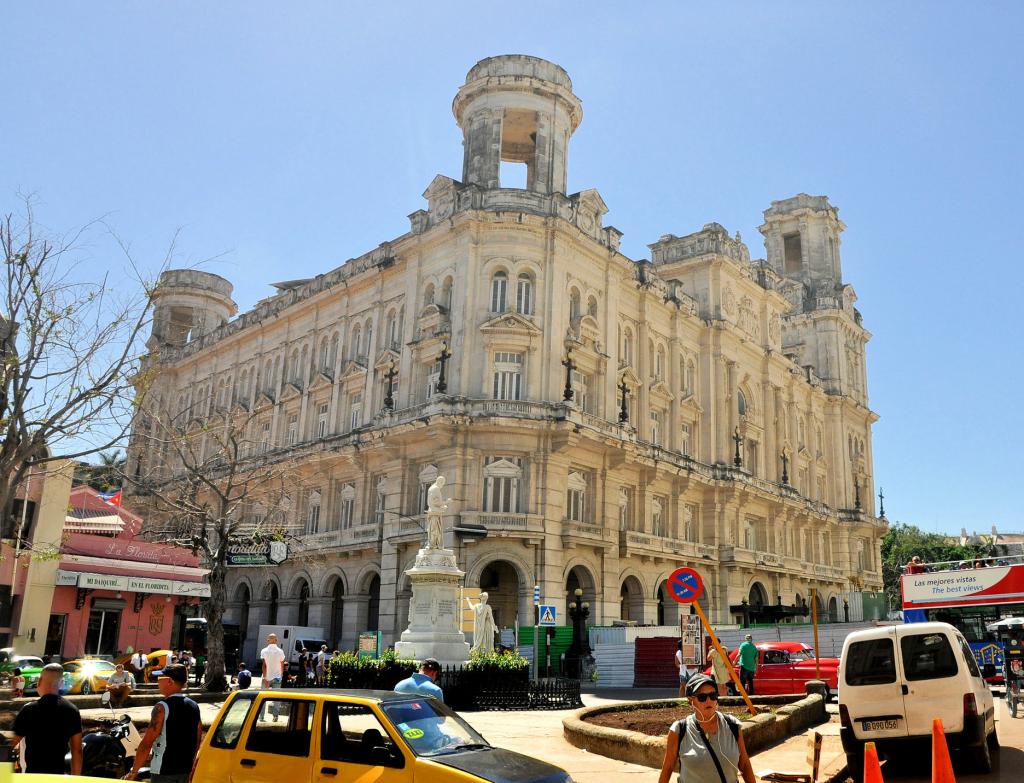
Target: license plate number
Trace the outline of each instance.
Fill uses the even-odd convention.
[[[887,720],[865,721],[862,722],[862,727],[864,731],[877,731],[896,730],[899,726],[899,719],[885,719]]]

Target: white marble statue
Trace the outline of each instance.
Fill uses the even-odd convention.
[[[443,513],[448,507],[444,500],[441,489],[446,485],[444,476],[438,476],[432,485],[428,488],[427,497],[427,549],[443,549]]]
[[[472,649],[485,653],[492,653],[494,649],[494,638],[499,632],[495,625],[491,607],[487,604],[488,596],[487,592],[482,592],[479,597],[479,602],[474,605],[468,596],[465,600],[474,614],[473,640]]]

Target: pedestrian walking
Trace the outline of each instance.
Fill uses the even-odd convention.
[[[758,658],[758,651],[752,640],[752,634],[747,634],[744,641],[739,648],[738,660],[740,667],[739,675],[741,684],[749,696],[755,695],[755,676]]]
[[[284,669],[285,656],[284,651],[277,645],[278,639],[277,634],[271,633],[266,636],[267,646],[260,652],[262,684],[263,689],[280,687]]]
[[[443,690],[435,683],[441,671],[440,663],[432,658],[427,658],[420,663],[419,672],[395,684],[394,691],[401,693],[412,693],[427,696],[431,696],[444,703]]]
[[[156,704],[152,712],[150,724],[137,750],[132,767],[126,779],[133,780],[143,765],[149,763],[152,783],[187,783],[202,739],[202,728],[198,703],[180,693],[187,684],[187,670],[184,665],[176,664],[165,668],[158,680],[158,687],[163,699]]]
[[[316,667],[317,671],[317,684],[322,687],[326,685],[327,675],[328,649],[326,644],[323,644],[317,656],[317,663]]]
[[[25,740],[25,752],[22,761],[22,771],[29,773],[46,773],[60,775],[65,774],[65,755],[71,750],[71,775],[80,775],[82,768],[82,725],[79,710],[70,702],[59,695],[64,673],[61,664],[51,663],[43,668],[37,686],[39,697],[21,708],[14,721],[12,746],[16,747],[21,741]]]
[[[691,674],[683,658],[682,647],[682,641],[677,641],[677,650],[675,654],[675,665],[677,670],[679,681],[679,695],[682,696],[685,694],[685,687],[687,682],[690,678]]]
[[[722,696],[728,695],[728,685],[730,678],[727,664],[725,658],[718,651],[715,647],[711,647],[708,657],[712,667],[712,674],[717,686],[719,695]],[[721,647],[725,656],[729,655],[727,648]]]
[[[673,723],[667,735],[665,754],[658,783],[669,783],[672,773],[678,771],[680,781],[684,783],[695,781],[702,783],[735,783],[742,777],[744,783],[755,783],[755,778],[743,739],[739,719],[718,711],[718,694],[715,681],[707,675],[695,674],[688,682],[686,692],[694,712],[684,719]]]

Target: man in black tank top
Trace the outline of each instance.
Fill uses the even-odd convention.
[[[199,706],[193,701],[180,693],[187,683],[187,669],[181,665],[172,665],[165,668],[158,680],[159,689],[164,698],[154,707],[150,725],[137,751],[132,770],[126,779],[133,779],[140,768],[149,760],[152,751],[151,771],[153,783],[186,783],[202,739],[202,731]]]

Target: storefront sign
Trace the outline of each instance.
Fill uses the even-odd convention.
[[[173,585],[172,594],[181,596],[208,597],[211,595],[210,584],[203,582],[180,582],[176,581],[172,583]]]
[[[241,542],[230,544],[227,553],[228,566],[258,566],[279,565],[287,559],[288,551],[286,542],[281,541],[265,542]]]
[[[129,577],[128,582],[128,590],[134,592],[167,594],[172,592],[172,588],[173,582],[170,580]]]
[[[79,576],[78,572],[71,572],[58,569],[55,582],[55,586],[59,587],[64,586],[77,586]]]
[[[78,587],[89,589],[119,590],[123,591],[129,589],[128,585],[129,577],[87,573],[80,573],[78,581]]]

